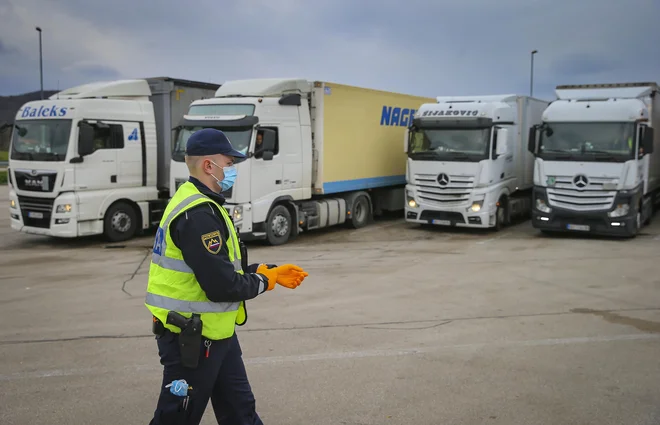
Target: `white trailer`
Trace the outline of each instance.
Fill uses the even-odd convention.
[[[92,83],[61,91],[48,99],[25,103],[16,115],[9,157],[10,209],[11,227],[21,232],[67,238],[103,234],[111,241],[125,240],[159,222],[169,197],[169,168],[171,156],[172,129],[187,110],[192,101],[212,96],[220,85],[161,77],[153,78]]]
[[[659,131],[655,131],[660,124],[660,100],[657,83],[640,83],[565,85],[556,87],[557,100],[551,103],[543,114],[543,124],[531,131],[529,149],[535,156],[533,226],[545,232],[570,231],[629,237],[635,237],[642,226],[650,222],[656,204],[660,201],[660,159],[653,149],[658,145]]]
[[[437,103],[423,104],[417,112],[404,142],[404,149],[407,153],[406,221],[413,223],[466,227],[499,229],[511,222],[512,218],[527,214],[531,211],[531,192],[533,185],[533,171],[534,157],[527,150],[527,139],[531,126],[541,123],[541,115],[548,102],[530,97],[512,95],[445,97],[437,97]]]

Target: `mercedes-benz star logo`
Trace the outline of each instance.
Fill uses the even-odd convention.
[[[573,184],[578,188],[581,189],[586,187],[589,183],[589,182],[588,178],[584,175],[576,175],[573,180]]]
[[[450,180],[448,175],[444,173],[440,173],[442,174],[439,174],[437,180],[439,185],[443,187],[448,185]]]
[[[37,176],[38,172],[39,171],[32,169],[34,170],[31,170],[30,174],[33,176]]]

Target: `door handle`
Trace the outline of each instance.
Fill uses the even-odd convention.
[[[281,184],[281,179],[280,181],[279,179],[275,181],[275,184]]]
[[[111,183],[116,183],[117,181],[117,175],[113,175],[110,177]]]

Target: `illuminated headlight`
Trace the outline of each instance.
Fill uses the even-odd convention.
[[[413,195],[412,192],[407,192],[406,195],[407,199],[407,203],[410,208],[416,208],[418,205],[415,200]]]
[[[608,212],[608,216],[611,217],[621,217],[627,215],[629,211],[629,205],[627,204],[618,204],[614,210],[610,212]]]
[[[243,210],[242,206],[235,206],[232,213],[234,222],[235,221],[238,221],[242,219],[242,214]]]
[[[12,199],[11,201],[10,199],[10,208],[14,209],[18,208],[17,207],[16,201]]]
[[[72,205],[70,204],[61,204],[57,206],[56,211],[58,213],[66,213],[71,212],[72,208]]]
[[[483,203],[485,201],[481,200],[479,201],[474,201],[469,209],[470,211],[474,212],[478,212],[482,209]]]
[[[545,200],[536,198],[536,208],[540,211],[544,213],[549,213],[553,210],[546,204]]]

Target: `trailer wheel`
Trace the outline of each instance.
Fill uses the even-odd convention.
[[[135,209],[129,204],[121,201],[112,205],[107,211],[104,218],[104,234],[107,239],[112,242],[116,242],[125,241],[133,238],[137,230],[138,221]]]
[[[276,205],[271,211],[268,216],[267,223],[266,222],[267,242],[271,245],[281,245],[286,243],[289,239],[292,229],[292,218],[288,209],[283,205]]]
[[[371,214],[370,204],[368,199],[366,195],[360,195],[355,199],[353,203],[350,224],[354,229],[358,229],[363,227],[367,225]]]

